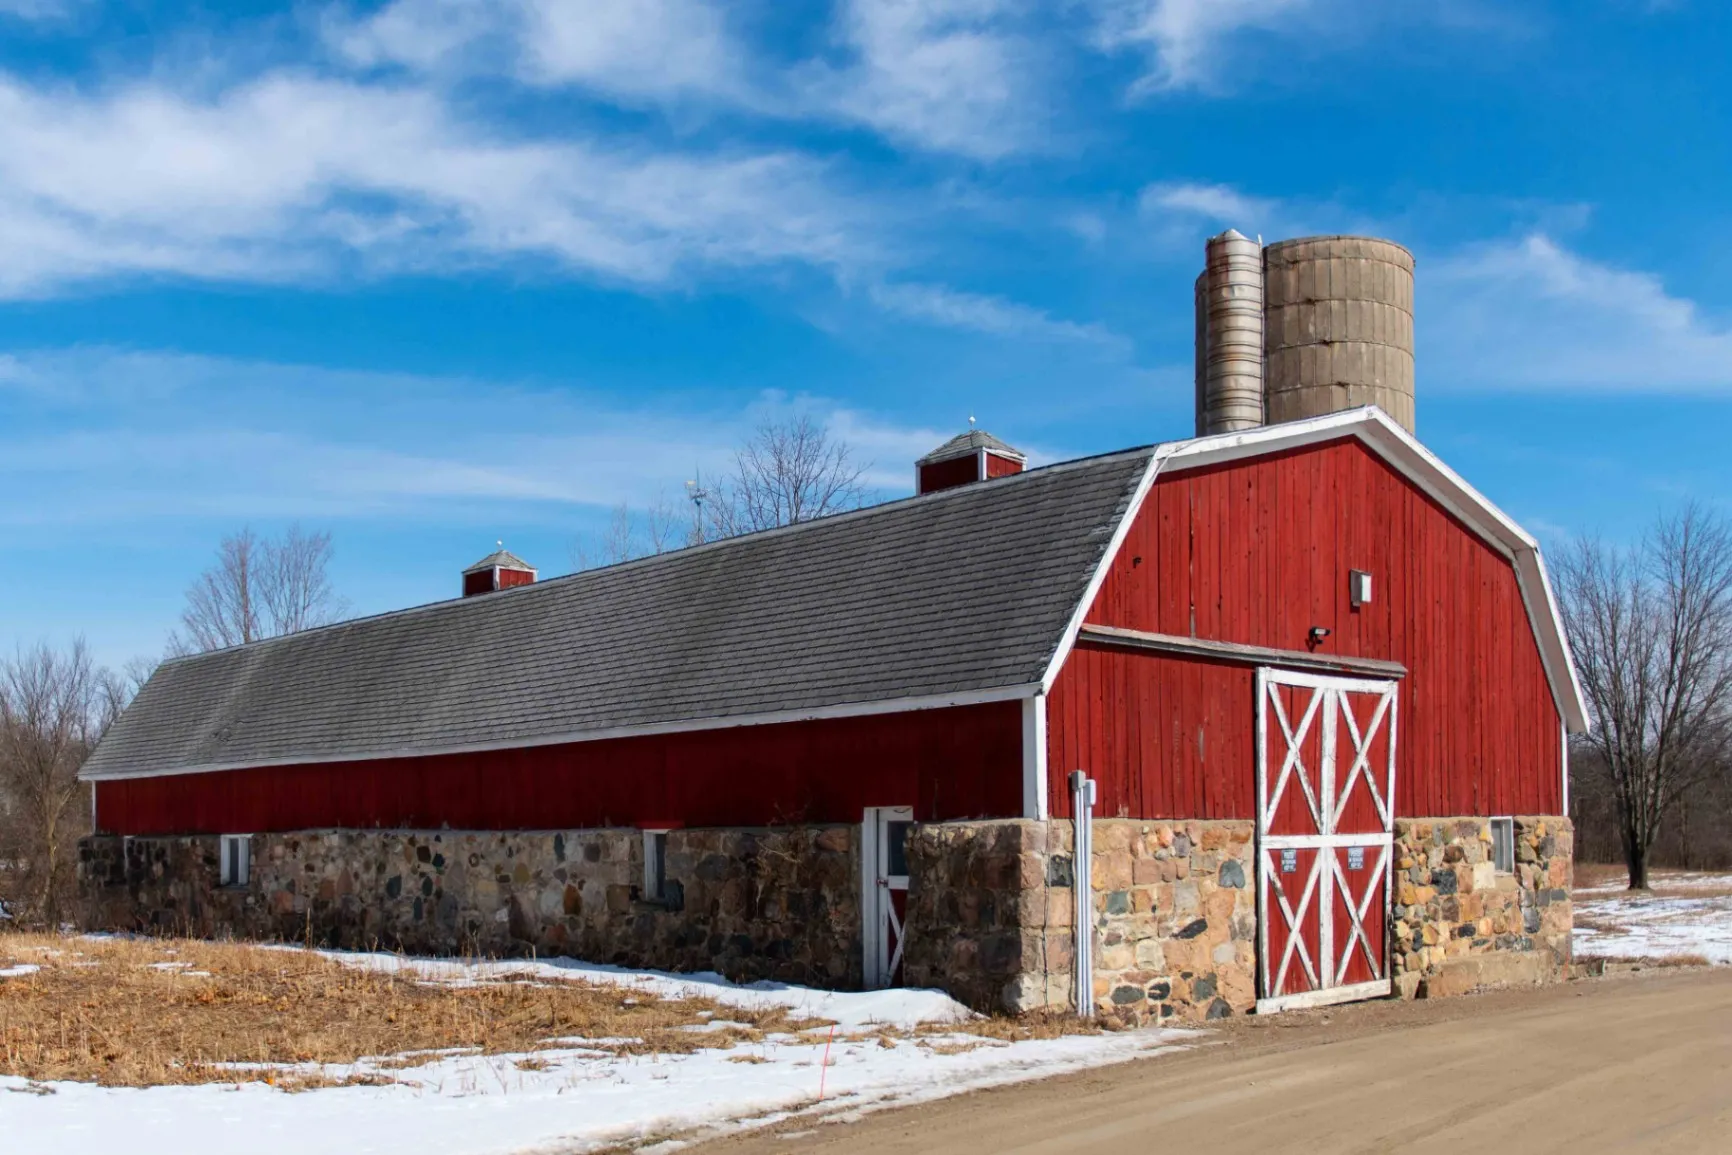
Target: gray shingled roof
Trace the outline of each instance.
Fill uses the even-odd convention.
[[[533,743],[627,728],[1003,689],[1039,681],[1151,457],[1146,449],[1074,462],[474,598],[435,604],[165,663],[109,732],[83,770],[91,778]]]
[[[918,465],[931,464],[965,455],[984,448],[1000,454],[1012,457],[1020,461],[1027,459],[1025,454],[983,430],[973,429],[952,438],[919,460]]]

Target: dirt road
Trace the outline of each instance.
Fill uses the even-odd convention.
[[[694,1148],[708,1155],[772,1152],[877,1153],[1243,1152],[1324,1155],[1353,1151],[1600,1151],[1732,1152],[1732,972],[1724,969],[1579,982],[1541,991],[1506,992],[1426,1003],[1384,1003],[1242,1021],[1199,1050],[872,1115],[853,1123],[789,1124]]]

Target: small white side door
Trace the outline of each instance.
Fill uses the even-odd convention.
[[[868,989],[900,985],[903,954],[903,927],[908,887],[908,870],[906,860],[906,838],[913,821],[912,807],[870,807],[865,810],[862,828],[862,896],[864,979]]]

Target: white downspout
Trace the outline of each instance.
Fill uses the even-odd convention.
[[[1093,1018],[1093,974],[1094,916],[1092,896],[1092,813],[1096,798],[1096,783],[1080,769],[1070,774],[1074,831],[1073,842],[1073,890],[1075,905],[1073,921],[1074,956],[1073,965],[1074,1000],[1078,1016]]]

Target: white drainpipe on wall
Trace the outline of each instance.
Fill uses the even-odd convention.
[[[1093,973],[1094,915],[1092,893],[1092,814],[1096,799],[1096,783],[1080,769],[1070,774],[1074,831],[1073,845],[1074,941],[1073,969],[1075,1006],[1080,1017],[1093,1018]]]

